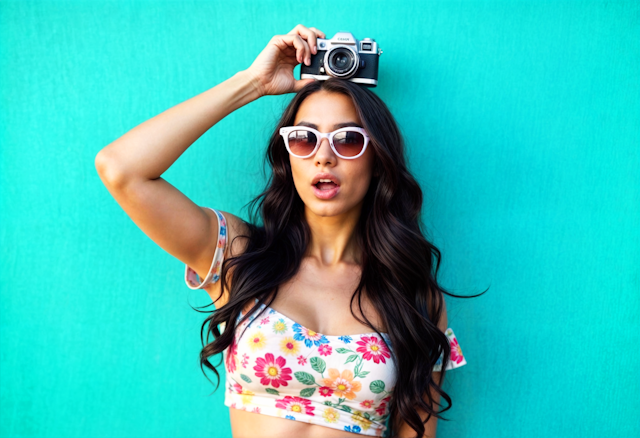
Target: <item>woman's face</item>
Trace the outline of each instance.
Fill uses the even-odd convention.
[[[353,159],[346,159],[338,157],[331,148],[328,138],[323,138],[315,154],[307,158],[300,158],[289,155],[294,183],[299,195],[306,206],[307,214],[312,213],[318,216],[335,216],[347,213],[359,214],[363,200],[368,190],[373,171],[374,153],[370,143],[361,157]],[[363,127],[351,98],[343,94],[319,91],[308,96],[301,104],[295,118],[294,125],[302,125],[311,127],[323,133],[329,133],[347,124],[354,126]],[[321,193],[313,183],[320,173],[329,174],[337,179],[339,186],[335,195],[329,199],[323,199],[329,192]]]

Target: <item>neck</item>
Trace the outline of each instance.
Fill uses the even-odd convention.
[[[328,267],[334,267],[344,264],[361,264],[361,251],[356,242],[356,227],[360,216],[362,205],[338,216],[319,216],[305,207],[305,217],[311,232],[310,242],[305,253],[305,257],[310,257],[316,260],[318,264]]]

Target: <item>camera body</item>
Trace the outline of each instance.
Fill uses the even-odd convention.
[[[382,53],[374,39],[368,38],[359,41],[349,32],[337,32],[332,39],[317,39],[317,54],[311,56],[311,62],[309,66],[301,64],[300,79],[314,78],[318,80],[324,80],[335,77],[347,80],[370,87],[377,87],[379,57]]]

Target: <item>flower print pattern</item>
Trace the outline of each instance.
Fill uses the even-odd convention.
[[[344,369],[341,374],[337,369],[332,368],[328,370],[329,378],[324,378],[324,385],[332,389],[337,396],[351,400],[356,398],[356,393],[362,389],[362,385],[359,381],[354,381],[354,375],[352,371],[348,369]]]
[[[280,356],[276,359],[275,359],[273,354],[267,353],[264,358],[259,357],[256,361],[256,366],[254,366],[255,374],[256,376],[261,378],[260,383],[265,386],[271,385],[275,388],[288,385],[287,381],[292,380],[291,372],[292,373],[291,368],[285,368],[286,360]]]
[[[352,421],[362,428],[362,430],[366,431],[371,427],[372,421],[368,418],[365,417],[361,411],[354,410],[352,415],[351,418]]]
[[[324,410],[323,415],[324,421],[328,423],[337,423],[340,417],[339,411],[333,408],[329,407]]]
[[[280,341],[280,349],[284,354],[289,355],[294,355],[298,354],[300,349],[299,344],[294,338],[290,337],[286,337]]]
[[[243,354],[243,359],[241,363],[242,367],[245,368],[246,368],[249,360],[249,356],[247,354]],[[229,371],[232,372],[234,371]]]
[[[304,327],[297,323],[296,322],[293,326],[294,333],[295,331],[294,339],[300,341],[304,341],[306,347],[312,347],[313,344],[317,347],[323,344],[328,344],[329,342],[327,338],[323,335],[314,331],[308,329]]]
[[[237,393],[240,394],[242,391],[242,386],[237,383],[233,383],[232,386],[233,390]]]
[[[287,325],[283,319],[279,319],[273,323],[272,329],[275,334],[284,334],[287,330]]]
[[[247,343],[252,351],[255,352],[264,348],[266,344],[266,338],[264,334],[260,331],[253,331],[250,336],[247,337]]]
[[[372,333],[348,336],[329,336],[309,330],[281,314],[269,312],[270,317],[268,323],[264,318],[248,319],[246,334],[236,348],[229,346],[227,361],[227,391],[225,395],[225,405],[253,412],[258,408],[260,414],[320,425],[353,433],[372,436],[384,436],[386,429],[394,386],[393,374],[395,370],[392,360],[390,340],[385,332],[380,335]],[[452,332],[447,334],[452,348],[451,361],[458,366],[456,353],[461,352]],[[248,361],[251,365],[233,368],[233,356],[242,357],[243,363]]]
[[[282,409],[295,413],[302,413],[313,416],[315,407],[311,406],[311,401],[307,399],[295,396],[286,396],[282,399],[278,399],[276,402],[276,407]]]
[[[361,401],[360,406],[367,409],[371,409],[373,407],[374,401],[375,400],[366,400],[362,402]]]
[[[232,390],[237,394],[241,395],[241,400],[243,404],[250,404],[254,395],[255,395],[253,392],[243,388],[242,386],[236,383],[235,382],[232,386]]]
[[[232,373],[236,370],[238,361],[237,354],[237,345],[234,338],[231,344],[228,348],[226,359],[226,364],[227,370]]]
[[[187,286],[191,289],[203,289],[209,284],[217,282],[220,278],[220,271],[223,259],[224,259],[224,250],[227,238],[227,227],[225,218],[221,213],[214,209],[207,207],[217,215],[218,219],[219,229],[217,247],[213,257],[209,271],[206,277],[202,280],[199,276],[190,266],[185,265],[184,279]]]
[[[452,339],[454,340],[450,343],[451,349],[450,356],[452,361],[458,364],[460,363],[464,360],[463,357],[462,351],[458,343],[457,339]]]
[[[457,368],[464,365],[467,363],[457,339],[451,328],[447,328],[445,334],[449,342],[451,348],[449,360],[445,367],[446,370]],[[433,369],[434,371],[439,372],[442,370],[443,358],[444,353],[442,353],[438,359]]]
[[[357,341],[356,344],[361,346],[356,349],[357,352],[362,353],[365,360],[373,360],[375,364],[386,363],[386,358],[391,358],[390,353],[387,347],[382,340],[372,336],[367,338],[363,336],[360,341]]]
[[[376,408],[376,412],[378,415],[382,415],[386,412],[387,408],[387,403],[390,401],[391,397],[391,396],[386,396],[388,397],[383,398],[380,403],[378,407]]]

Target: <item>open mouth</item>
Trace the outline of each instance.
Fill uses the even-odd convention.
[[[340,190],[340,185],[337,184],[330,179],[320,179],[317,183],[312,185],[314,187],[313,191],[316,197],[323,200],[328,200],[333,198],[337,195]]]
[[[332,182],[319,182],[315,184],[315,186],[318,190],[325,191],[332,190],[339,186],[338,185]]]

